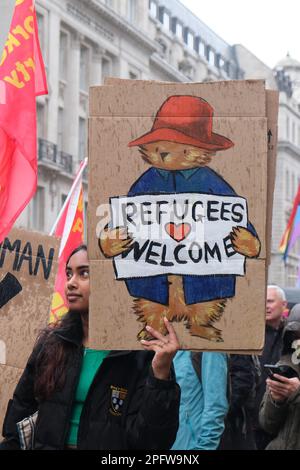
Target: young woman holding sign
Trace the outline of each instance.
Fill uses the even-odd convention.
[[[89,275],[89,263],[87,255],[87,248],[83,245],[73,251],[67,263],[66,270],[67,277],[66,294],[69,305],[69,311],[59,324],[45,329],[39,338],[8,406],[3,428],[4,439],[0,445],[0,449],[12,449],[25,448],[57,450],[67,448],[104,450],[125,449],[169,449],[175,440],[178,424],[180,390],[175,381],[172,366],[172,360],[180,346],[172,325],[166,320],[167,336],[163,336],[152,328],[148,330],[155,339],[143,342],[145,351],[100,351],[88,349]],[[37,412],[32,445],[28,444],[28,437],[25,432],[18,433],[21,427],[18,423]]]

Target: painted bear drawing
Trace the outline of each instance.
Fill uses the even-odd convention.
[[[237,196],[233,188],[219,175],[208,166],[212,158],[216,158],[217,152],[230,149],[234,144],[231,140],[212,131],[213,121],[213,109],[209,103],[200,97],[177,95],[168,98],[158,110],[151,131],[129,143],[130,147],[138,147],[141,157],[150,167],[130,188],[128,196],[151,194],[203,193],[221,196]],[[207,275],[180,275],[168,274],[126,279],[126,285],[129,293],[134,299],[134,311],[143,327],[138,335],[138,339],[149,339],[149,334],[145,327],[149,325],[165,334],[164,315],[171,321],[183,321],[191,334],[212,341],[222,341],[222,331],[214,326],[223,314],[227,299],[235,296],[236,274],[221,274]],[[260,250],[260,242],[254,227],[248,222],[246,227],[236,226],[228,233],[233,251],[249,258],[258,257]],[[112,228],[106,227],[100,237],[99,243],[102,251],[106,257],[112,258],[132,250],[134,242],[127,233],[126,227]]]

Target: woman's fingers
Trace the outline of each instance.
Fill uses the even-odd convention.
[[[172,343],[179,344],[177,336],[173,326],[168,320],[165,316],[164,319],[164,323],[168,332],[168,335],[164,335],[162,334],[158,331],[153,328],[149,325],[146,326],[147,331],[154,337],[162,341],[167,344],[168,343]]]
[[[169,341],[169,340],[168,336],[165,336],[158,331],[153,328],[149,325],[147,325],[146,328],[153,337],[158,339],[167,344]]]
[[[168,331],[169,334],[169,338],[170,342],[176,344],[179,348],[179,341],[173,326],[168,320],[165,316],[164,318],[164,322]]]
[[[150,341],[145,340],[141,340],[141,343],[145,346],[157,346],[161,348],[167,345],[168,343],[169,342],[164,342],[160,340],[148,340]]]

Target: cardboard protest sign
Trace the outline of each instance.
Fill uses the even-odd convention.
[[[59,240],[36,232],[30,232],[25,230],[13,229],[0,246],[0,364],[23,369],[30,354],[39,331],[47,325],[52,297],[57,266],[57,260],[59,244]]]
[[[134,248],[119,255],[114,258],[114,265],[117,279],[121,279],[168,274],[179,274],[202,275],[222,273],[244,275],[244,257],[232,249],[231,239],[228,235],[238,222],[241,227],[247,227],[247,211],[246,200],[238,197],[228,197],[194,193],[183,193],[174,195],[165,194],[161,196],[148,195],[129,197],[111,198],[112,227],[126,226],[134,241]]]
[[[38,334],[48,323],[50,309],[57,267],[57,259],[59,247],[59,239],[38,233],[19,229],[13,229],[0,245],[0,425],[1,429],[8,402],[12,395],[32,350]]]
[[[173,323],[183,348],[210,350],[259,351],[263,346],[266,272],[266,226],[268,178],[266,92],[262,81],[240,81],[199,84],[141,83],[92,87],[90,99],[89,146],[89,253],[91,264],[90,338],[92,347],[107,349],[140,349],[139,340],[147,337],[147,323],[165,333],[162,318],[166,315]]]
[[[268,131],[268,179],[267,204],[268,208],[267,215],[268,218],[266,227],[267,229],[266,237],[267,247],[267,262],[266,269],[271,261],[271,246],[272,224],[273,200],[275,181],[276,172],[277,150],[278,122],[279,98],[279,92],[274,90],[266,90],[266,108]]]

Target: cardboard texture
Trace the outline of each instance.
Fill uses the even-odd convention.
[[[91,118],[89,125],[90,154],[89,165],[90,170],[89,189],[89,213],[96,214],[97,206],[108,204],[110,196],[126,195],[132,184],[150,167],[141,158],[137,149],[128,149],[128,143],[133,136],[141,134],[152,126],[152,118],[117,118]],[[228,151],[219,152],[208,166],[216,171],[235,189],[236,193],[246,198],[248,203],[250,221],[255,220],[255,227],[260,236],[262,245],[260,257],[265,258],[265,216],[267,208],[267,200],[266,196],[267,166],[266,150],[267,142],[267,125],[266,118],[215,118],[214,123],[214,129],[222,134],[226,128],[230,129],[232,139],[236,145]],[[90,236],[90,234],[95,234],[100,217],[90,217],[88,234],[89,240],[90,259],[99,259],[99,250],[96,238]],[[239,137],[244,129],[248,129],[243,136],[243,140],[239,142]],[[253,135],[261,134],[261,139],[253,139]],[[103,164],[102,158],[107,159],[107,164]],[[101,186],[98,184],[101,177]],[[94,191],[93,187],[100,188]],[[100,208],[97,214],[101,214]],[[257,203],[259,198],[260,204]]]
[[[272,225],[273,201],[276,173],[277,149],[278,125],[279,97],[279,92],[272,90],[266,90],[266,109],[268,132],[268,168],[267,203],[268,210],[267,213],[267,222],[266,226],[267,230],[266,234],[267,252],[267,262],[266,269],[271,261],[271,247]]]
[[[182,349],[233,351],[246,351],[251,354],[263,349],[265,320],[264,311],[261,307],[265,305],[265,262],[261,260],[247,260],[247,277],[238,277],[236,289],[240,295],[236,295],[234,299],[229,300],[224,313],[216,327],[223,330],[223,342],[217,343],[190,335],[182,322],[173,322],[174,329],[179,336]],[[136,338],[141,326],[132,310],[132,299],[128,293],[124,282],[114,280],[114,271],[111,263],[106,261],[90,261],[91,283],[91,292],[96,293],[91,295],[90,302],[90,310],[92,314],[90,318],[90,347],[110,350],[115,349],[141,349]],[[255,306],[260,306],[260,312],[253,311]]]
[[[240,117],[250,117],[265,116],[266,110],[265,84],[263,80],[235,81],[225,81],[202,83],[188,83],[150,82],[141,80],[135,81],[130,84],[126,83],[121,87],[118,82],[117,86],[112,85],[106,86],[93,86],[90,88],[89,111],[90,117],[99,116],[118,116],[129,117],[150,116],[154,117],[158,109],[168,96],[175,95],[185,95],[187,94],[201,97],[210,103],[215,109],[215,116],[221,117],[225,116]],[[249,99],[245,99],[248,94]],[[234,98],[234,102],[230,98]]]
[[[48,321],[57,267],[57,260],[59,245],[59,239],[38,233],[17,229],[13,229],[0,246],[0,273],[1,278],[0,291],[1,310],[0,319],[0,363],[21,369],[24,367],[31,352],[38,333],[46,326]]]
[[[274,153],[268,155],[268,128],[272,124],[273,144],[276,145],[276,95],[266,93],[263,81],[243,81],[196,84],[176,84],[139,81],[132,82],[109,79],[105,87],[92,87],[90,93],[89,144],[89,192],[88,243],[91,266],[90,331],[90,347],[102,349],[141,349],[139,341],[144,333],[146,308],[153,308],[153,291],[145,304],[138,301],[138,307],[142,306],[142,316],[139,310],[133,311],[134,298],[146,298],[141,295],[130,294],[126,286],[132,281],[115,280],[114,263],[100,252],[97,238],[111,218],[109,203],[111,197],[126,196],[132,186],[151,166],[142,159],[136,146],[128,147],[130,142],[150,132],[161,107],[178,95],[201,98],[213,107],[212,132],[221,136],[222,143],[226,137],[235,144],[227,150],[220,147],[207,167],[217,172],[234,190],[235,194],[246,199],[248,207],[248,220],[257,232],[261,247],[258,259],[245,258],[245,276],[236,276],[235,296],[227,300],[222,307],[217,307],[218,297],[190,302],[184,298],[186,312],[193,311],[187,306],[196,304],[196,311],[211,301],[219,319],[204,325],[216,328],[211,337],[201,328],[192,334],[190,328],[194,321],[192,317],[186,316],[179,322],[180,313],[172,322],[179,336],[182,348],[250,353],[261,351],[264,342],[266,262],[269,249],[271,214],[270,209],[274,180]],[[169,293],[169,312],[176,296],[180,292],[182,276],[178,275]],[[154,315],[160,315],[162,302],[155,302],[160,306]],[[205,118],[197,124],[205,127]],[[158,255],[151,252],[154,261]],[[195,276],[196,282],[201,276]]]

